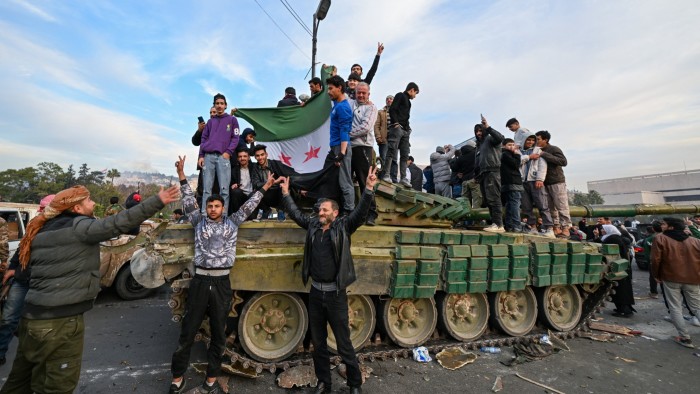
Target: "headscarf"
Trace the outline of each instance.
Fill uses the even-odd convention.
[[[53,194],[52,194],[45,196],[40,202],[40,204],[38,212],[43,212],[44,210],[51,202],[55,197],[57,195]]]
[[[57,193],[45,209],[30,221],[26,228],[25,235],[20,243],[19,250],[19,258],[23,271],[27,266],[30,258],[32,242],[45,223],[78,204],[90,196],[88,189],[83,186],[78,185]]]
[[[620,235],[621,237],[621,232],[613,225],[609,224],[605,224],[603,225],[602,225],[604,232],[605,230],[605,235],[601,236],[601,241],[605,241],[605,239],[612,235]]]

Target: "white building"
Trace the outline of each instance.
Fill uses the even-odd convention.
[[[587,182],[589,192],[595,189],[603,198],[606,205],[645,204],[662,204],[666,203],[677,204],[700,204],[700,169],[694,170],[657,174],[611,179]]]

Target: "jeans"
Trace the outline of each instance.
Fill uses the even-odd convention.
[[[452,191],[452,196],[450,197],[456,198],[462,195],[462,183],[458,181],[458,183],[451,185]]]
[[[201,205],[202,213],[206,215],[206,200],[213,194],[213,189],[215,175],[219,183],[220,187],[219,195],[224,199],[224,212],[228,212],[229,194],[231,171],[230,161],[217,153],[206,153],[204,157],[204,165],[202,169],[203,176],[202,207]]]
[[[191,349],[196,335],[206,314],[208,315],[211,334],[211,339],[207,354],[207,377],[218,377],[221,373],[221,364],[224,354],[226,337],[225,333],[226,321],[230,308],[232,297],[229,275],[213,276],[195,275],[190,284],[182,324],[178,347],[173,355],[171,368],[173,377],[182,377],[188,368]]]
[[[38,320],[22,318],[20,322],[19,329],[19,344],[16,357],[13,363],[11,372],[2,388],[0,393],[73,393],[79,381],[81,367],[84,337],[84,325],[83,314],[59,318]]]
[[[684,294],[689,308],[697,317],[700,312],[700,285],[696,284],[686,284],[664,281],[663,284],[664,291],[672,321],[680,336],[684,338],[690,338],[682,313],[682,297]]]
[[[553,226],[552,215],[551,217],[548,201],[548,197],[544,186],[539,189],[535,188],[535,181],[528,181],[524,183],[524,191],[521,203],[523,212],[527,218],[527,222],[533,229],[536,224],[536,217],[534,214],[533,208],[537,208],[542,219],[542,227],[545,231],[551,229]]]
[[[503,200],[505,203],[505,229],[512,231],[517,231],[521,230],[520,210],[521,196],[521,191],[508,190],[503,192]]]
[[[394,162],[399,161],[399,172],[398,177],[402,180],[406,178],[407,161],[410,154],[410,144],[409,140],[410,136],[410,131],[406,131],[401,127],[393,127],[388,132],[388,149],[386,161],[385,171],[391,169]],[[400,160],[397,160],[399,152],[400,154]]]
[[[330,356],[327,346],[328,324],[330,326],[335,336],[338,352],[347,368],[347,384],[351,387],[360,387],[362,383],[361,373],[357,359],[350,337],[348,310],[347,295],[345,289],[330,291],[320,291],[312,286],[309,295],[309,326],[314,347],[313,357],[315,373],[319,381],[330,387],[332,383],[330,369]]]
[[[354,210],[355,191],[351,173],[352,163],[352,151],[349,142],[339,170],[339,183],[343,198],[343,209],[348,213]],[[336,156],[340,154],[342,146],[338,145],[330,148]]]
[[[11,286],[6,299],[0,322],[0,358],[4,358],[10,343],[18,326],[22,312],[26,295],[29,289],[29,283],[15,280]]]
[[[482,207],[483,200],[479,183],[473,178],[462,182],[462,192],[461,196],[466,198],[470,201],[472,209],[478,209]]]
[[[493,223],[502,228],[503,224],[502,211],[501,192],[501,185],[500,172],[496,171],[488,171],[480,174],[481,180],[480,184],[483,197],[489,210],[490,218]]]

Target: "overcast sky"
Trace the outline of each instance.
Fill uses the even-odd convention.
[[[585,181],[700,168],[700,29],[700,7],[692,1],[534,1],[334,0],[327,17],[319,27],[318,61],[337,65],[344,79],[355,61],[369,70],[379,40],[386,46],[371,90],[372,100],[381,105],[386,95],[402,91],[410,80],[421,86],[411,111],[412,155],[423,165],[437,144],[458,143],[469,137],[482,112],[495,129],[510,137],[504,122],[515,115],[531,131],[546,129],[553,133],[551,143],[562,148],[570,163],[565,169],[569,188],[586,189]],[[27,167],[45,160],[63,165],[87,163],[92,169],[144,170],[174,173],[173,163],[178,154],[197,155],[190,142],[199,115],[206,118],[215,92],[225,93],[230,107],[274,107],[288,85],[306,94],[312,39],[279,0],[197,1],[39,1],[7,0],[0,4],[0,170]],[[317,0],[287,0],[309,28]],[[299,48],[290,42],[256,3],[261,5]]]

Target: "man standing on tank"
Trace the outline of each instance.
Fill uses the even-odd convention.
[[[356,208],[346,216],[339,217],[339,206],[334,200],[321,199],[317,218],[306,216],[297,208],[289,193],[289,180],[285,179],[281,184],[286,212],[301,227],[307,230],[302,268],[302,279],[305,285],[311,276],[311,287],[309,295],[309,324],[314,350],[313,356],[315,372],[319,382],[315,394],[331,393],[331,379],[329,355],[327,344],[327,326],[330,325],[336,339],[339,354],[347,368],[347,382],[351,394],[361,393],[362,376],[354,349],[350,337],[346,288],[356,280],[355,271],[350,249],[351,245],[351,235],[364,223],[374,196],[374,188],[377,182],[375,166],[369,172],[361,199]]]
[[[183,377],[188,367],[190,354],[194,339],[205,316],[208,315],[211,335],[207,356],[208,364],[205,381],[199,389],[199,393],[217,393],[222,392],[215,378],[220,375],[226,340],[225,327],[232,297],[229,275],[235,261],[238,228],[257,207],[264,193],[274,182],[273,175],[268,175],[267,181],[260,190],[254,192],[236,213],[228,216],[222,196],[214,194],[205,200],[206,214],[202,214],[196,204],[194,195],[187,181],[184,171],[185,157],[182,157],[175,163],[181,186],[183,208],[194,229],[194,258],[195,274],[190,283],[178,346],[172,357],[171,371],[173,376],[169,393],[178,394],[184,391],[185,386]]]
[[[388,131],[388,148],[386,162],[383,171],[382,180],[389,183],[393,183],[390,174],[390,170],[394,161],[399,161],[399,171],[400,183],[410,189],[411,185],[406,176],[407,161],[410,154],[410,143],[409,141],[411,130],[409,121],[410,117],[411,104],[410,100],[414,99],[419,92],[419,86],[414,82],[409,82],[404,92],[400,92],[395,95],[389,110],[389,116],[392,122]],[[397,159],[400,152],[400,161]]]

